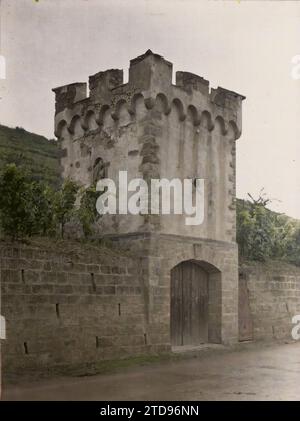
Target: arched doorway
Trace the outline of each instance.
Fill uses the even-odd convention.
[[[221,343],[221,296],[220,292],[221,284],[221,273],[215,268],[207,263],[190,260],[180,263],[171,270],[171,305],[170,312],[171,346],[199,345],[208,342]]]

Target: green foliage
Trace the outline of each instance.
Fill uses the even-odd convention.
[[[237,211],[237,224],[238,228],[237,233],[237,239],[240,249],[240,254],[254,260],[264,260],[271,255],[272,242],[270,240],[273,234],[273,226],[266,208],[261,204],[256,204]]]
[[[2,233],[14,239],[20,239],[25,237],[39,234],[46,235],[51,235],[55,232],[53,199],[54,195],[53,189],[45,183],[39,182],[32,180],[29,172],[22,167],[18,167],[14,164],[8,164],[3,169],[0,175],[0,224]]]
[[[64,236],[66,223],[71,221],[80,223],[86,238],[92,235],[92,226],[99,216],[96,209],[96,201],[99,195],[94,185],[82,190],[79,195],[79,185],[70,179],[65,180],[62,186],[59,190],[55,191],[51,186],[44,182],[33,180],[29,172],[22,167],[18,167],[14,164],[7,164],[0,174],[0,223],[1,233],[14,239],[21,239],[35,235],[50,236],[54,236],[59,232],[62,238]],[[80,199],[80,205],[76,202]]]
[[[66,179],[63,184],[62,188],[54,194],[53,201],[53,207],[56,221],[60,224],[60,230],[62,238],[64,237],[64,232],[65,224],[70,221],[75,211],[74,211],[77,194],[79,189],[79,185],[70,179]]]
[[[69,221],[74,211],[74,207],[78,188],[77,184],[70,180],[66,180],[61,189],[56,192],[50,186],[45,183],[32,180],[28,171],[21,167],[18,167],[14,164],[9,164],[4,167],[0,176],[0,222],[2,234],[9,236],[14,239],[20,239],[34,235],[55,235],[57,223],[60,227],[61,234],[63,237],[65,224]]]
[[[51,186],[47,185],[46,183],[33,181],[31,184],[31,208],[33,212],[34,218],[34,229],[35,234],[39,234],[45,236],[54,236],[56,232],[54,202],[55,193]]]
[[[6,234],[14,238],[21,237],[32,234],[32,228],[33,222],[32,213],[28,202],[28,198],[31,194],[28,176],[24,170],[20,170],[14,164],[10,164],[3,169],[0,180],[0,214],[2,231]]]
[[[99,196],[99,192],[96,191],[96,187],[97,186],[93,185],[83,190],[81,195],[80,206],[77,212],[77,215],[82,227],[84,234],[86,238],[92,235],[92,228],[93,224],[98,220],[99,215],[96,209],[96,201]]]
[[[299,221],[296,225],[295,223],[293,227],[292,233],[287,242],[286,252],[287,258],[289,262],[300,266],[300,224]]]
[[[262,193],[256,201],[250,194],[250,201],[237,200],[237,240],[239,247],[240,256],[252,260],[264,261],[268,259],[279,259],[300,265],[300,231],[299,222],[280,214],[271,211],[266,207],[271,201]]]

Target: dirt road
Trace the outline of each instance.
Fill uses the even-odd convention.
[[[271,346],[250,346],[242,350],[217,353],[212,350],[199,357],[166,363],[157,363],[153,365],[131,368],[116,374],[110,374],[79,378],[64,378],[47,380],[20,386],[10,386],[5,389],[3,399],[8,400],[300,400],[300,342],[289,344],[275,344]]]

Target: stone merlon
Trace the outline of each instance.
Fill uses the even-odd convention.
[[[62,86],[52,89],[56,97],[56,113],[58,113],[65,108],[70,107],[75,103],[87,98],[87,83],[83,82],[84,83],[74,83],[67,85]]]

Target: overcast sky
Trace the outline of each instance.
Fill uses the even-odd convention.
[[[149,49],[162,55],[174,64],[174,71],[183,70],[198,74],[209,80],[212,87],[221,86],[247,96],[243,104],[243,133],[237,144],[237,195],[245,198],[248,191],[255,196],[263,186],[270,197],[277,200],[270,207],[300,219],[300,80],[295,80],[291,77],[292,57],[300,54],[300,3],[296,1],[265,1],[145,0],[35,0],[1,0],[1,54],[7,58],[7,79],[0,81],[0,123],[12,126],[21,126],[31,131],[53,138],[54,94],[50,91],[53,87],[78,81],[87,81],[89,75],[110,68],[124,68],[126,79],[129,60]]]

